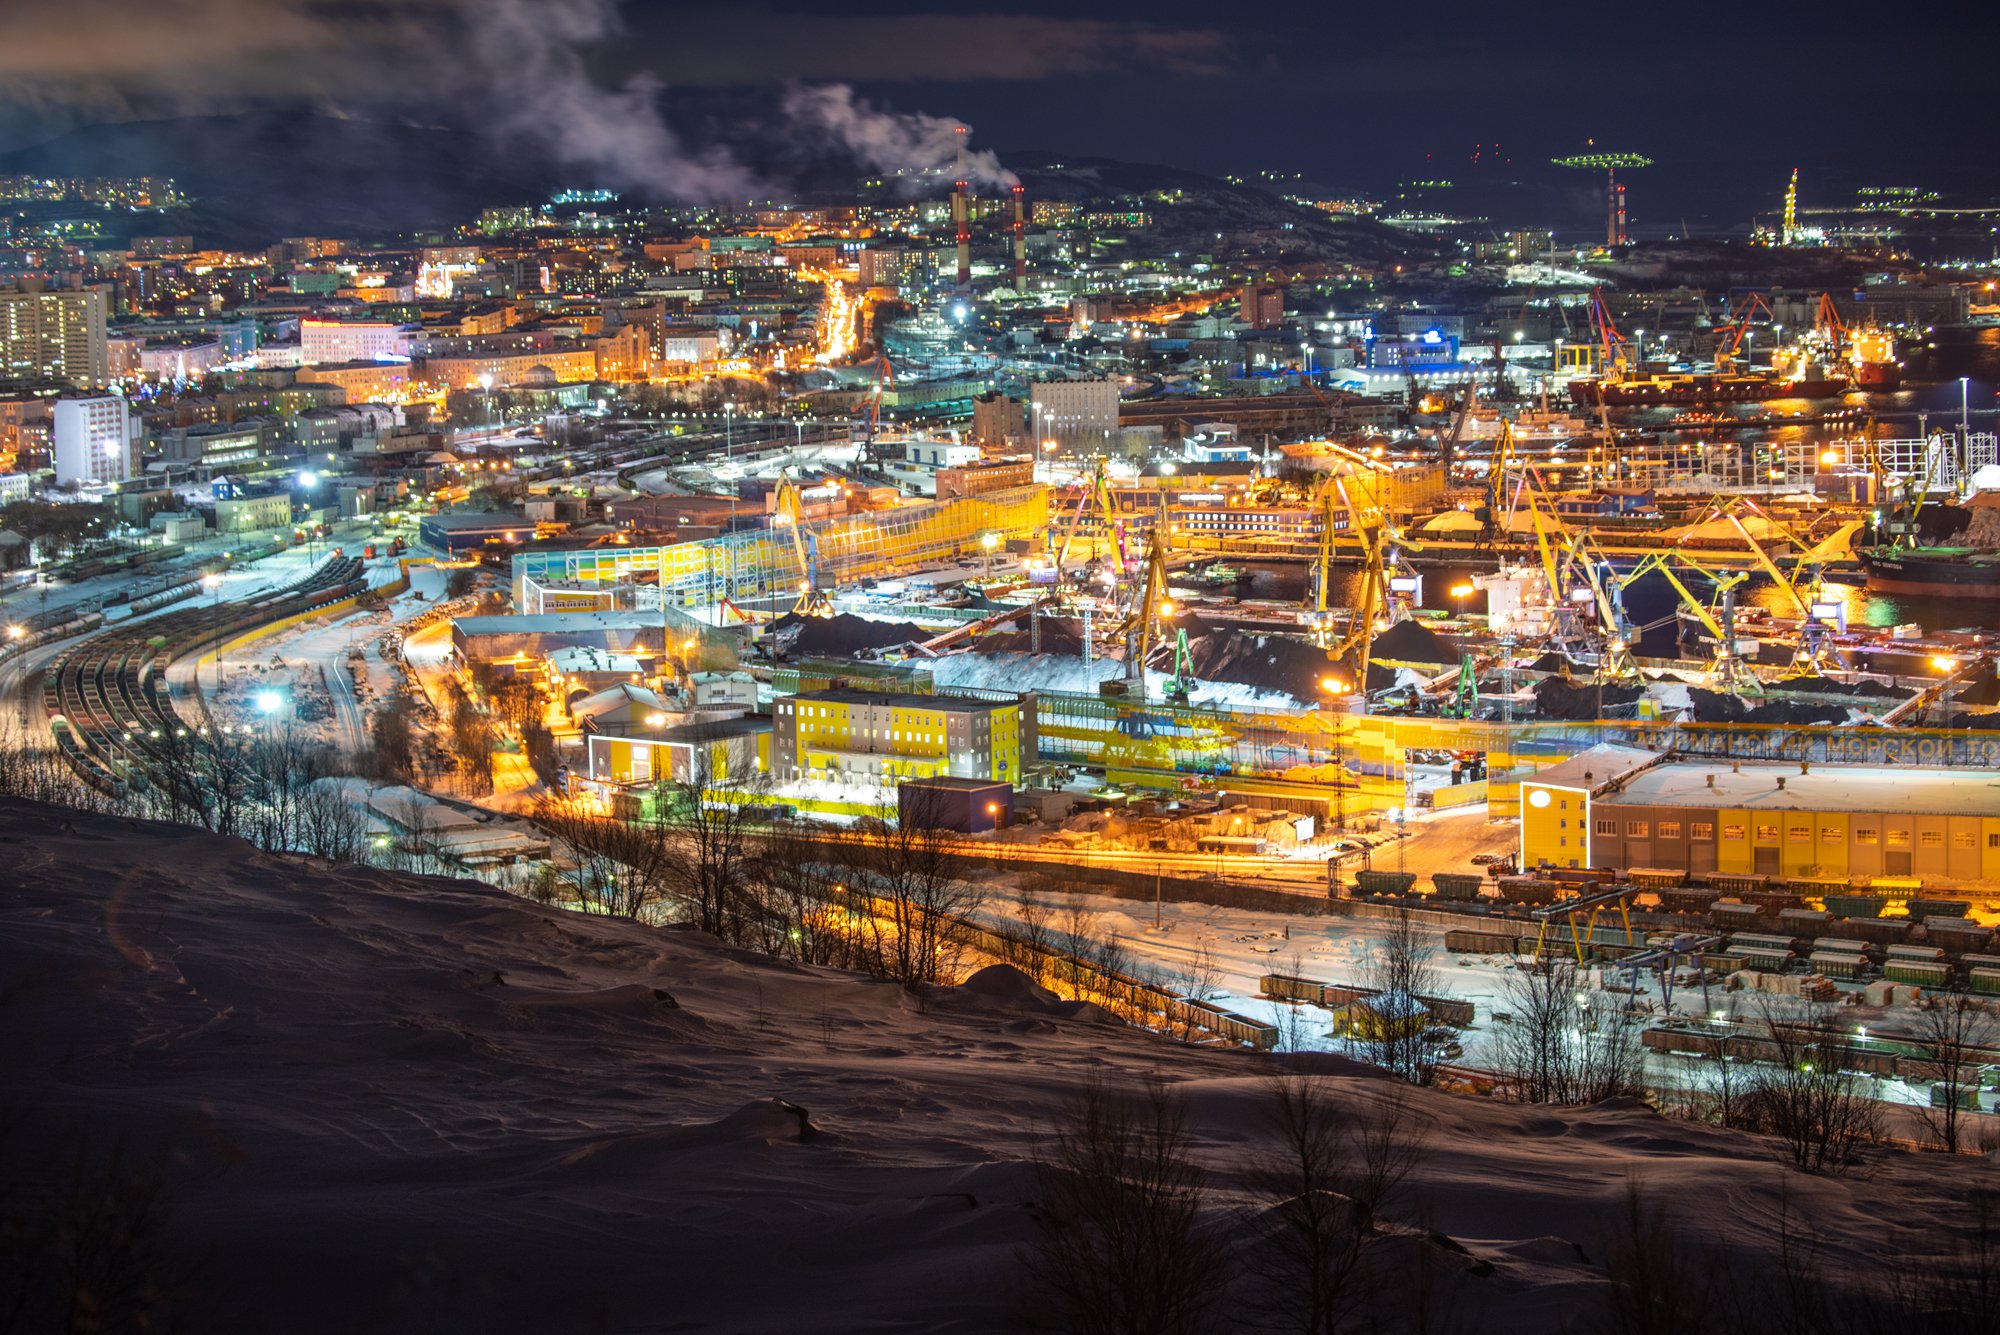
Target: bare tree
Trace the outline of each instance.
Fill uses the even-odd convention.
[[[416,749],[410,704],[407,697],[398,692],[391,695],[370,717],[370,739],[374,764],[373,777],[392,782],[410,782],[416,773]]]
[[[954,840],[934,794],[926,790],[922,797],[907,802],[895,820],[884,812],[878,831],[863,842],[848,844],[859,882],[876,903],[872,919],[877,924],[888,975],[907,987],[941,981],[954,975],[966,942],[966,917],[976,909],[982,896],[976,885],[957,874]]]
[[[849,912],[842,875],[828,861],[821,845],[799,824],[788,821],[776,824],[763,836],[755,861],[754,878],[767,916],[781,925],[775,953],[807,963],[859,970],[869,970],[870,958],[857,916]]]
[[[330,780],[321,780],[303,789],[297,804],[296,848],[313,856],[336,862],[360,862],[365,851],[366,819],[360,807],[340,783]]]
[[[1630,1179],[1605,1231],[1603,1249],[1609,1282],[1604,1292],[1606,1309],[1600,1326],[1603,1335],[1683,1335],[1722,1327],[1718,1285],[1720,1259],[1706,1254],[1667,1215],[1638,1179]]]
[[[1367,1059],[1415,1085],[1433,1084],[1441,1058],[1437,1045],[1428,1038],[1424,998],[1436,995],[1441,988],[1432,961],[1436,949],[1428,932],[1417,924],[1407,909],[1399,909],[1387,935],[1377,942],[1363,977],[1376,994],[1368,1004],[1375,1014],[1362,1041]]]
[[[1809,1172],[1836,1171],[1847,1165],[1860,1145],[1878,1137],[1880,1106],[1862,1087],[1859,1076],[1844,1067],[1849,1048],[1844,1034],[1835,1025],[1830,1007],[1809,1003],[1793,1011],[1782,1008],[1771,998],[1762,998],[1759,1007],[1760,1024],[1766,1032],[1770,1059],[1755,1067],[1749,1121],[1753,1128],[1778,1136],[1795,1168]]]
[[[1322,1075],[1289,1071],[1271,1080],[1267,1114],[1274,1142],[1253,1168],[1249,1182],[1265,1206],[1255,1222],[1256,1239],[1246,1253],[1250,1268],[1266,1282],[1267,1313],[1277,1325],[1309,1335],[1333,1335],[1363,1327],[1382,1275],[1375,1254],[1380,1237],[1376,1223],[1422,1156],[1424,1135],[1398,1091],[1377,1106],[1359,1109],[1344,1106],[1333,1098],[1333,1083]]]
[[[587,799],[564,795],[547,795],[535,805],[535,820],[567,849],[576,862],[575,885],[577,902],[586,911],[638,919],[652,915],[666,896],[667,875],[663,863],[663,847],[658,831],[608,816]]]
[[[1580,968],[1571,960],[1548,956],[1510,975],[1504,987],[1506,1009],[1511,1018],[1498,1036],[1496,1065],[1510,1096],[1524,1102],[1571,1105],[1642,1092],[1642,1022],[1628,1010],[1624,1001],[1609,994],[1588,995]]]
[[[496,743],[491,721],[467,692],[454,680],[450,684],[449,731],[452,751],[465,792],[476,796],[491,793],[493,788],[492,752]]]
[[[1009,961],[1039,984],[1049,972],[1049,956],[1054,947],[1049,910],[1026,888],[1016,889],[1009,938],[1010,944]]]
[[[1029,1318],[1045,1328],[1080,1335],[1195,1335],[1215,1328],[1228,1254],[1217,1226],[1204,1220],[1205,1176],[1193,1160],[1183,1102],[1157,1081],[1128,1094],[1091,1082],[1055,1128],[1047,1158],[1040,1163],[1037,1238],[1026,1259],[1034,1288],[1025,1298]]]
[[[660,845],[660,863],[669,898],[685,922],[734,944],[753,944],[764,912],[754,896],[756,854],[762,827],[751,821],[748,808],[769,785],[760,775],[732,775],[726,754],[716,740],[700,740],[693,746],[693,757],[683,773],[664,776],[654,788],[654,813],[647,828]]]
[[[1916,1012],[1913,1037],[1920,1054],[1916,1075],[1932,1082],[1928,1106],[1919,1107],[1919,1116],[1945,1153],[1958,1154],[1964,1146],[1964,1115],[1981,1086],[1981,1070],[2000,1036],[2000,1025],[1985,1004],[1961,993],[1931,998]]]

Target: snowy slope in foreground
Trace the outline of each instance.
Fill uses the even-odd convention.
[[[0,1170],[9,1182],[109,1152],[169,1164],[167,1249],[191,1277],[191,1329],[574,1331],[974,1331],[1002,1328],[1028,1223],[1029,1163],[1056,1107],[1092,1072],[1119,1079],[1158,1071],[1188,1092],[1204,1161],[1228,1190],[1260,1135],[1268,1058],[1190,1050],[1021,999],[957,989],[916,1001],[890,987],[723,950],[697,936],[547,911],[472,883],[301,867],[207,835],[0,802],[0,1070]],[[1547,1332],[1596,1296],[1601,1223],[1631,1174],[1650,1180],[1707,1237],[1767,1257],[1774,1252],[1780,1181],[1788,1181],[1793,1214],[1818,1230],[1828,1268],[1889,1253],[1919,1256],[1948,1205],[1932,1183],[1938,1160],[1893,1156],[1843,1181],[1784,1174],[1760,1144],[1671,1122],[1625,1104],[1564,1114],[1421,1093],[1415,1105],[1436,1127],[1420,1179],[1429,1223],[1494,1266],[1457,1281],[1476,1330]],[[1343,1098],[1379,1099],[1382,1081],[1343,1078]],[[769,1100],[802,1106],[816,1132],[801,1140],[797,1118]]]

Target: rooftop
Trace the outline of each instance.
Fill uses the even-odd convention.
[[[598,630],[659,631],[662,627],[659,612],[611,611],[576,611],[529,615],[490,615],[453,618],[454,632],[466,635],[519,634],[547,634]]]
[[[927,694],[876,692],[844,688],[834,688],[823,690],[799,693],[791,699],[809,703],[832,703],[895,708],[924,709],[947,712],[978,713],[1012,702],[993,701]]]
[[[931,777],[906,779],[901,786],[911,788],[977,793],[1010,786],[1006,781],[943,775]]]
[[[422,526],[446,532],[460,532],[515,529],[532,529],[534,523],[521,515],[503,512],[466,512],[441,513],[424,517],[421,522]]]
[[[1554,766],[1540,771],[1523,781],[1539,785],[1592,791],[1621,777],[1632,774],[1663,759],[1660,754],[1645,749],[1600,743]]]
[[[1935,815],[2000,817],[2000,773],[1982,769],[1942,769],[1815,766],[1803,774],[1798,763],[1742,763],[1734,766],[1724,763],[1666,763],[1632,776],[1615,796],[1618,801],[1634,804],[1781,811],[1842,811]]]

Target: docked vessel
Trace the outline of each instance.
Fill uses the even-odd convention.
[[[1690,372],[1571,380],[1568,386],[1573,403],[1583,406],[1632,407],[1687,406],[1756,402],[1784,399],[1822,399],[1838,397],[1850,388],[1847,378],[1812,375],[1788,380],[1759,374]]]
[[[1873,326],[1849,333],[1849,359],[1854,388],[1869,392],[1892,392],[1900,388],[1903,367],[1896,358],[1894,337],[1887,332]]]
[[[1962,598],[2000,599],[2000,553],[1965,547],[1930,547],[1896,548],[1858,548],[1855,553],[1865,573],[1867,585],[1872,591],[1910,595]]]

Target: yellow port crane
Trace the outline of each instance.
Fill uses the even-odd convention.
[[[805,523],[802,495],[795,481],[787,474],[781,478],[777,490],[772,525],[788,532],[800,568],[799,597],[793,611],[802,616],[829,617],[834,614],[832,606],[819,586],[819,569],[817,555],[817,535]]]
[[[1632,579],[1656,569],[1674,589],[1684,605],[1715,641],[1717,646],[1708,672],[1717,689],[1748,695],[1761,694],[1762,684],[1736,654],[1733,602],[1733,589],[1749,577],[1746,571],[1723,572],[1706,566],[1679,552],[1660,552],[1647,555],[1633,571]],[[1716,590],[1715,598],[1723,608],[1719,617],[1713,605],[1698,598],[1675,570],[1676,565],[1710,579]]]

